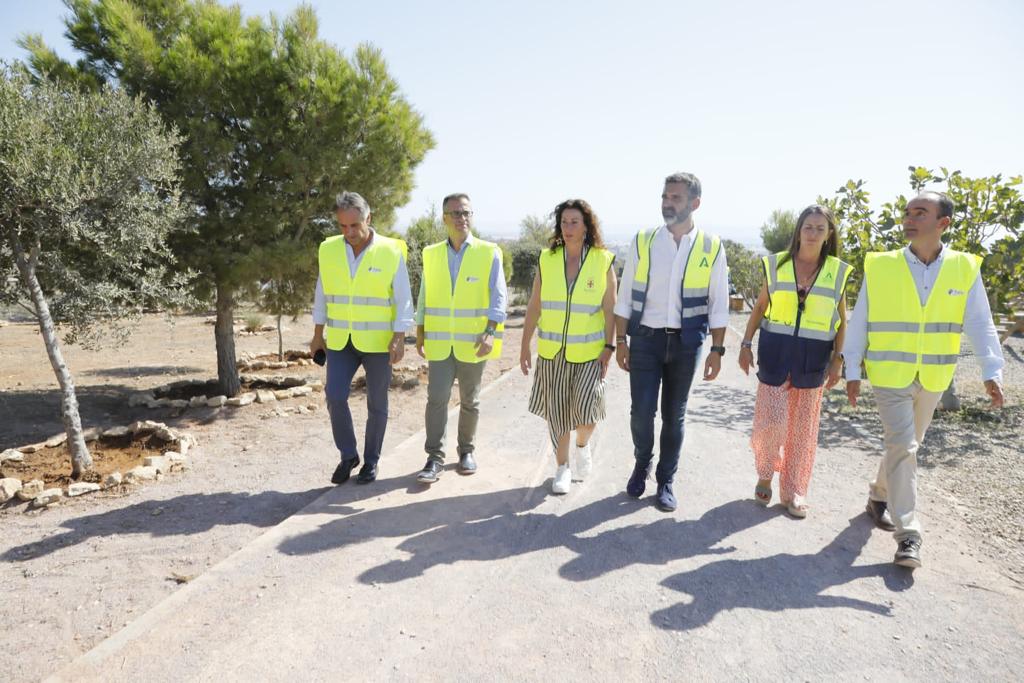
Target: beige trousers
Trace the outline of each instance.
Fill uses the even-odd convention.
[[[916,516],[917,470],[917,450],[931,421],[942,394],[925,390],[916,378],[911,385],[903,389],[873,388],[884,429],[884,454],[875,480],[869,486],[869,499],[886,503],[896,529],[894,535],[897,541],[909,538],[921,539],[921,526]]]

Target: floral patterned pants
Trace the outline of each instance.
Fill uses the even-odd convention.
[[[770,481],[777,470],[780,474],[780,497],[784,505],[792,502],[795,496],[806,496],[815,458],[823,387],[803,389],[791,387],[788,381],[779,387],[759,383],[756,398],[751,444],[755,457],[755,465],[759,479]]]

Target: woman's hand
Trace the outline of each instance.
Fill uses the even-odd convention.
[[[745,374],[749,376],[749,371],[751,367],[756,366],[753,356],[752,349],[745,347],[741,347],[738,356],[738,364]]]
[[[522,373],[528,376],[532,365],[532,359],[529,347],[525,346],[521,347],[520,358],[520,365]]]
[[[843,363],[843,359],[840,355],[835,355],[830,362],[827,372],[827,378],[824,389],[829,390],[837,384],[841,377]]]
[[[598,359],[601,366],[601,380],[605,379],[607,374],[611,357],[613,352],[612,349],[606,347],[602,351]]]

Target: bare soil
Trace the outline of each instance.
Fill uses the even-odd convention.
[[[167,442],[148,434],[135,439],[131,435],[115,439],[106,439],[89,444],[90,453],[93,459],[93,465],[89,473],[84,476],[82,480],[99,482],[107,475],[114,472],[125,472],[144,463],[146,457],[162,455],[168,448]],[[15,477],[25,482],[38,479],[43,481],[48,487],[65,487],[72,482],[69,450],[64,446],[52,448],[45,448],[24,456],[24,461],[19,463],[7,461],[0,465],[0,477]]]

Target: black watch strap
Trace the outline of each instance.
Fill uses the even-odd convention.
[[[710,348],[710,351],[719,353],[720,355],[724,357],[726,350],[725,346],[712,345]]]

